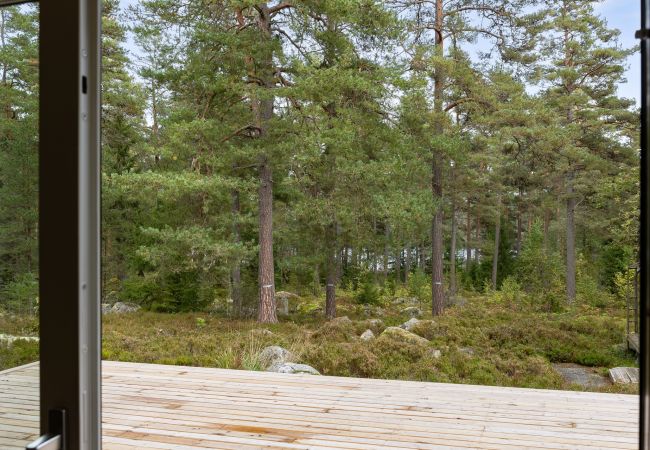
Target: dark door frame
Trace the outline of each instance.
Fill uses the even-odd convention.
[[[100,48],[101,0],[41,0],[40,6],[39,66],[40,70],[39,203],[40,387],[41,433],[53,432],[48,421],[49,410],[64,409],[66,418],[66,450],[99,450],[101,446],[100,373],[101,347],[100,330]]]
[[[648,108],[650,107],[650,35],[650,0],[641,0],[641,29],[636,34],[641,40],[641,135],[640,176],[641,180],[640,189],[641,204],[640,233],[640,277],[641,281],[640,298],[640,355],[640,413],[639,430],[640,448],[644,450],[650,450],[650,376],[649,365],[650,359],[648,354],[650,350],[650,294],[648,281],[650,277],[650,253],[647,248],[650,243],[650,225],[648,214],[650,210],[649,180],[650,172],[650,159],[648,155],[648,149],[650,133],[650,116]]]
[[[39,168],[40,348],[41,430],[44,435],[51,431],[47,416],[51,409],[66,409],[66,450],[97,450],[101,449],[100,374],[101,347],[100,304],[100,54],[101,0],[42,0],[40,4],[40,121]],[[639,436],[641,449],[650,450],[650,284],[650,251],[649,193],[650,159],[647,154],[650,141],[650,0],[641,0],[641,30],[637,33],[641,41],[642,78],[641,95],[641,215],[640,248],[641,289],[640,364],[640,409]],[[24,3],[31,0],[0,0],[0,7]]]

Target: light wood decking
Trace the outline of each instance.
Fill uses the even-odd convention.
[[[213,449],[425,449],[454,448],[518,449],[529,448],[583,449],[590,448],[637,449],[638,397],[629,395],[605,394],[331,377],[111,362],[103,362],[103,422],[104,450],[208,448]],[[20,449],[37,434],[38,365],[30,365],[0,373],[0,449]]]

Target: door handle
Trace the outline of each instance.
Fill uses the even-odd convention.
[[[48,414],[48,424],[49,432],[34,441],[26,446],[26,450],[66,450],[65,434],[66,426],[66,415],[64,409],[51,409]]]
[[[26,447],[26,450],[63,450],[61,445],[62,443],[62,439],[61,435],[49,436],[51,435],[45,435],[40,437]]]

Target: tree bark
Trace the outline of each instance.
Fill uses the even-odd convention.
[[[272,171],[269,162],[264,158],[260,164],[259,215],[259,298],[258,321],[262,323],[277,323],[275,297],[274,274],[273,244],[272,191]]]
[[[566,287],[567,299],[570,305],[575,301],[576,295],[576,270],[575,237],[575,210],[577,201],[574,193],[573,178],[574,174],[570,171],[567,175],[566,180],[566,193],[567,197],[566,202]]]
[[[499,257],[500,235],[501,229],[501,197],[502,196],[498,195],[497,200],[497,210],[495,228],[495,236],[493,257],[492,266],[492,288],[496,291],[497,287],[498,263]]]
[[[433,199],[436,205],[432,221],[432,229],[431,233],[432,239],[432,314],[436,316],[442,314],[445,302],[443,280],[443,234],[442,230],[443,224],[443,201],[442,170],[443,158],[440,149],[434,148],[432,158],[432,191]],[[434,98],[435,132],[440,136],[443,132],[442,116],[443,114],[443,96],[444,76],[442,68],[438,67],[435,71],[434,78]],[[435,41],[437,55],[442,57],[444,53],[444,44],[442,31],[443,25],[443,0],[436,0],[435,7],[435,26],[437,30]]]
[[[468,197],[467,202],[467,210],[466,233],[466,251],[465,270],[469,271],[471,263],[472,256],[471,237],[472,226],[471,223],[471,203]]]
[[[455,295],[457,290],[456,269],[456,251],[457,241],[456,237],[457,233],[456,206],[455,200],[456,199],[452,200],[451,219],[451,232],[450,255],[450,270],[449,275],[450,293],[453,297]]]
[[[277,323],[274,276],[273,235],[273,186],[271,162],[267,153],[263,152],[258,159],[259,187],[259,271],[258,277],[259,289],[258,321],[262,323]],[[246,56],[246,62],[250,74],[256,77],[263,88],[270,90],[274,87],[273,51],[270,45],[272,38],[272,24],[271,11],[265,2],[255,7],[259,14],[257,24],[263,44],[269,45],[263,49],[257,61],[251,56]],[[258,139],[264,139],[268,134],[268,126],[273,115],[274,99],[270,98],[252,98],[252,114],[258,130]],[[244,19],[240,9],[238,15],[238,20],[242,26]]]
[[[327,319],[332,319],[336,317],[336,294],[337,272],[337,257],[338,251],[335,246],[329,253],[327,266],[326,289],[326,301],[325,314]]]
[[[233,311],[236,317],[241,316],[242,310],[241,272],[241,267],[240,260],[237,258],[231,270],[231,280],[232,286],[231,291],[231,295],[233,302]],[[241,210],[240,199],[240,195],[238,190],[233,190],[231,194],[232,202],[233,226],[233,240],[235,244],[241,244],[241,233],[239,219]]]
[[[412,252],[411,245],[407,243],[405,251],[405,257],[404,278],[404,284],[408,283],[410,274],[411,273],[412,259]]]
[[[480,216],[478,211],[477,209],[476,218],[476,225],[475,236],[476,240],[475,244],[476,246],[474,249],[474,256],[475,264],[479,264],[479,249],[481,227]]]
[[[386,283],[388,277],[389,267],[389,252],[390,228],[387,222],[384,226],[384,249],[383,258],[382,279],[382,283]]]
[[[522,221],[522,211],[523,197],[522,199],[523,191],[521,187],[519,189],[519,195],[517,201],[517,216],[516,220],[517,224],[516,238],[516,242],[515,246],[516,254],[519,255],[521,251],[522,239],[522,230],[523,226]]]

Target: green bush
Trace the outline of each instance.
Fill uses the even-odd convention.
[[[527,296],[518,281],[512,275],[503,280],[499,290],[495,291],[493,294],[493,299],[499,303],[511,306],[520,306],[527,302]]]
[[[516,274],[516,278],[526,292],[534,305],[548,311],[558,311],[561,307],[565,295],[564,272],[564,265],[560,254],[546,247],[545,248],[541,222],[535,221],[523,244],[522,250],[519,256]]]
[[[422,303],[431,302],[431,285],[429,276],[424,272],[418,269],[408,278],[407,288],[409,295],[418,299]]]
[[[36,275],[32,273],[25,273],[16,276],[13,281],[7,284],[1,292],[0,303],[6,311],[18,312],[22,314],[37,314],[38,310],[38,295],[39,285]]]
[[[172,273],[161,279],[152,275],[146,275],[142,277],[136,277],[126,280],[123,284],[123,288],[120,296],[123,300],[136,303],[148,310],[160,312],[184,312],[204,310],[211,300],[208,292],[204,293],[197,272],[186,272]]]
[[[354,297],[357,303],[364,304],[369,304],[376,305],[380,303],[380,292],[378,288],[370,278],[366,277],[361,284],[359,290],[356,292]]]

